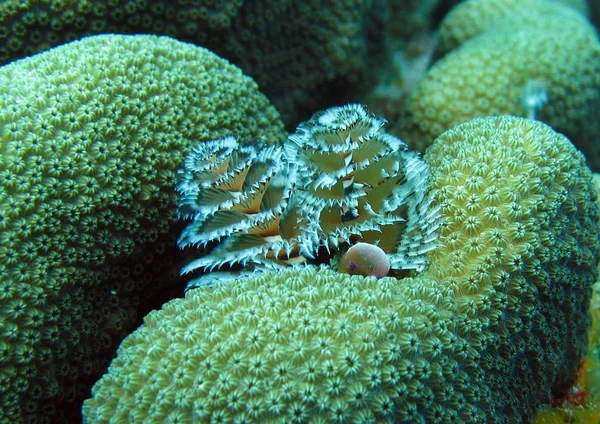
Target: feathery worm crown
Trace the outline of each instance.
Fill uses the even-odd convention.
[[[392,269],[421,269],[425,264],[425,254],[435,247],[439,222],[439,208],[431,208],[432,196],[427,194],[428,168],[417,153],[408,151],[407,145],[396,137],[384,132],[383,127],[387,121],[368,112],[363,105],[351,104],[326,110],[316,114],[309,120],[298,127],[296,133],[290,135],[284,151],[288,161],[301,164],[298,169],[298,183],[293,195],[299,198],[297,203],[307,223],[305,230],[298,238],[306,244],[306,236],[313,243],[336,248],[342,243],[353,244],[360,241],[378,245],[389,255]]]
[[[201,143],[189,153],[184,162],[184,168],[180,170],[181,180],[175,189],[180,193],[179,214],[182,218],[192,218],[192,222],[183,231],[178,241],[180,248],[192,245],[206,247],[213,242],[219,242],[208,254],[193,261],[182,269],[183,274],[198,268],[214,269],[226,264],[245,263],[249,262],[267,264],[273,259],[288,259],[295,244],[283,239],[280,233],[280,220],[295,180],[296,166],[282,159],[282,148],[277,146],[266,146],[261,143],[250,145],[240,145],[234,136],[227,137]]]
[[[261,143],[241,144],[232,136],[201,143],[188,154],[180,171],[180,181],[176,188],[180,195],[178,215],[192,221],[184,230],[178,242],[181,248],[192,245],[210,248],[207,254],[185,266],[182,274],[201,267],[208,270],[232,264],[267,266],[288,265],[314,257],[321,248],[337,251],[343,245],[361,241],[378,245],[389,255],[392,269],[421,269],[426,263],[426,254],[435,247],[440,219],[439,207],[432,207],[432,196],[427,191],[428,168],[417,153],[410,152],[401,140],[383,131],[385,120],[367,112],[364,106],[352,104],[320,111],[308,121],[300,125],[282,146],[266,146]]]

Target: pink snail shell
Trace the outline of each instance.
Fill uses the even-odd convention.
[[[342,257],[339,263],[338,271],[342,273],[347,273],[353,275],[374,276],[378,278],[386,276],[390,269],[390,262],[385,252],[379,247],[372,244],[359,242],[349,248],[347,252]]]

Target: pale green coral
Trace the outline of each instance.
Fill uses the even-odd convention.
[[[439,40],[436,49],[439,56],[457,48],[469,40],[485,32],[492,30],[497,26],[502,26],[508,23],[514,26],[519,26],[523,28],[544,26],[547,30],[549,25],[554,25],[556,30],[562,30],[563,34],[568,34],[572,31],[578,32],[590,25],[583,14],[566,6],[561,2],[550,0],[466,0],[454,7],[444,19],[440,27]],[[555,16],[560,16],[564,19],[551,19]],[[546,22],[542,21],[551,18]]]
[[[172,189],[175,173],[188,149],[203,140],[233,132],[252,140],[261,135],[267,143],[277,142],[286,138],[278,114],[258,90],[257,84],[234,66],[207,50],[165,37],[106,35],[84,39],[0,68],[0,335],[3,348],[0,355],[0,422],[26,422],[44,417],[50,421],[60,401],[59,413],[72,412],[110,358],[110,347],[135,325],[135,308],[139,302],[145,310],[149,294],[161,288],[152,272],[170,270],[169,262],[176,254],[174,240],[165,240],[165,234],[173,222],[176,196]],[[70,419],[54,417],[59,422],[74,422]]]
[[[419,410],[415,401],[424,393],[433,401],[452,381],[471,382],[461,359],[449,360],[442,367],[434,361],[447,349],[466,348],[466,357],[475,352],[452,333],[454,305],[449,290],[431,281],[421,281],[416,294],[410,283],[398,285],[395,279],[358,278],[332,272],[306,268],[302,271],[291,270],[280,274],[262,274],[234,283],[221,284],[211,290],[193,289],[185,299],[176,299],[147,317],[143,326],[124,341],[109,372],[94,389],[94,398],[84,405],[84,422],[166,422],[177,418],[183,422],[221,420],[225,422],[348,422],[356,420],[366,422],[393,418],[397,401],[406,402],[405,411],[416,419],[441,412]],[[462,411],[441,411],[457,417]],[[422,327],[428,328],[427,334],[418,334]],[[462,400],[462,394],[446,395]]]
[[[528,15],[516,15],[467,41],[435,63],[410,94],[398,132],[409,145],[422,150],[444,131],[469,119],[480,116],[505,114],[532,116],[526,96],[532,85],[548,98],[547,104],[535,113],[535,117],[549,124],[566,135],[585,152],[591,164],[600,164],[596,137],[599,133],[596,116],[600,106],[600,45],[593,27],[567,7],[553,4],[553,12]],[[479,5],[482,11],[488,2],[478,0],[464,3],[464,7]],[[531,21],[529,25],[522,25],[523,20]],[[523,8],[528,14],[531,8]]]
[[[585,346],[591,285],[595,281],[600,248],[596,191],[584,160],[567,139],[540,122],[505,116],[473,120],[441,135],[426,156],[432,167],[432,187],[446,216],[443,231],[445,246],[433,251],[431,265],[423,275],[402,279],[350,276],[309,267],[276,273],[257,274],[213,287],[195,289],[150,314],[140,328],[125,339],[107,373],[97,384],[83,408],[84,423],[224,421],[228,422],[525,422],[532,419],[540,406],[549,403],[553,391],[559,392],[573,381]]]

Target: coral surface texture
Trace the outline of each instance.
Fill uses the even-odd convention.
[[[576,380],[579,361],[587,346],[588,310],[599,257],[598,207],[595,202],[597,192],[583,157],[566,138],[539,121],[504,116],[472,120],[441,135],[426,155],[432,171],[431,188],[446,217],[441,229],[444,245],[430,253],[430,266],[420,275],[402,279],[352,276],[310,266],[263,273],[189,291],[185,298],[173,300],[147,316],[143,325],[124,340],[106,375],[95,385],[91,398],[84,403],[83,414],[85,423],[170,422],[397,422],[409,423],[456,422],[529,422],[554,394],[565,390]]]
[[[175,257],[174,242],[161,242],[175,218],[176,196],[172,189],[176,171],[187,150],[212,134],[234,132],[274,142],[286,136],[277,113],[257,89],[256,83],[231,64],[207,50],[165,37],[104,35],[88,38],[0,67],[0,422],[46,421],[56,415],[59,422],[73,422],[68,418],[59,419],[65,411],[77,409],[89,386],[104,371],[116,343],[135,327],[136,309],[143,313],[149,294],[158,288],[148,270],[162,267]]]

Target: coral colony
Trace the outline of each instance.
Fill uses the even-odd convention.
[[[438,208],[432,206],[432,196],[427,193],[428,167],[416,152],[408,152],[406,143],[382,130],[385,120],[370,113],[361,105],[351,104],[321,111],[299,126],[283,145],[242,144],[233,135],[199,144],[186,157],[176,190],[180,193],[179,214],[183,219],[191,219],[178,241],[179,247],[196,246],[205,248],[208,252],[181,269],[184,274],[199,269],[208,271],[237,264],[256,270],[311,262],[324,253],[335,262],[351,246],[359,242],[373,245],[387,254],[392,270],[411,269],[422,270],[426,262],[426,253],[435,248],[440,215]],[[371,275],[370,266],[365,265],[364,274]],[[211,280],[192,281],[195,286]],[[351,273],[364,273],[360,269]]]
[[[326,222],[348,222],[363,213],[347,214],[351,200],[340,201],[319,185],[308,186],[301,176],[319,160],[310,156],[338,146],[338,136],[319,139],[332,142],[311,151],[316,142],[288,147],[299,160],[296,169],[297,178],[279,221],[285,237],[273,231],[263,243],[291,243],[291,254],[264,249],[272,259],[251,257],[243,265],[275,264],[276,271],[254,272],[236,280],[190,290],[185,297],[174,299],[146,316],[143,324],[124,340],[106,375],[97,383],[82,409],[84,423],[243,422],[497,423],[530,422],[551,401],[582,401],[576,390],[564,396],[578,376],[578,365],[588,346],[587,326],[590,289],[597,277],[599,247],[597,191],[583,157],[568,139],[541,122],[512,116],[495,116],[471,120],[441,135],[427,151],[428,193],[433,193],[444,219],[438,230],[444,242],[427,255],[428,266],[419,274],[402,278],[367,278],[335,271],[335,267],[287,266],[286,261],[304,256],[293,248],[311,225],[301,220],[305,199],[329,197],[342,217],[336,221],[319,208],[316,245],[349,269],[364,266],[352,255],[363,246],[359,240],[344,253],[346,241],[332,244],[330,235],[344,232]],[[387,159],[386,143],[366,168],[344,171],[351,183],[365,185],[351,188],[357,205],[407,165],[383,167],[388,174],[378,186],[368,187],[359,172]],[[357,164],[361,150],[380,137],[379,131],[356,123],[366,118],[359,116],[344,130],[335,130],[349,141],[361,139],[350,149]],[[232,143],[232,152],[218,167],[231,163],[251,182],[253,161],[234,157],[242,147]],[[388,200],[368,204],[374,215],[392,204],[396,188],[389,188],[380,198]],[[228,238],[224,236],[206,244],[207,256],[212,255]],[[186,204],[206,205],[200,189]],[[236,194],[228,210],[245,202]],[[204,169],[210,154],[192,165]],[[264,186],[278,177],[265,171]],[[284,223],[298,223],[295,236]],[[383,229],[380,246],[393,233]],[[317,172],[311,181],[327,181]],[[267,157],[257,162],[268,170]],[[344,177],[334,176],[331,187]],[[368,265],[380,260],[375,255]],[[366,230],[359,236],[373,235]],[[393,257],[395,249],[384,256]]]
[[[590,287],[599,289],[600,227],[597,184],[600,161],[598,112],[600,108],[600,1],[574,0],[280,1],[0,0],[0,294],[0,423],[331,422],[600,423],[599,304]],[[344,99],[367,104],[336,107],[317,114],[288,136],[284,126]],[[183,281],[191,278],[197,288],[175,299]],[[173,232],[185,227],[180,249],[172,242]],[[180,223],[174,222],[178,183]],[[189,263],[183,277],[171,272]]]

